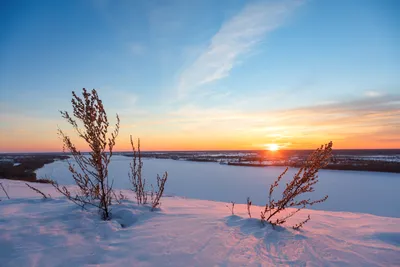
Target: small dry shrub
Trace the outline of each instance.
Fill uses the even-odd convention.
[[[234,215],[234,210],[235,202],[232,201],[230,202],[231,204],[230,208],[227,204],[226,207],[231,211],[231,215]]]
[[[166,171],[163,175],[163,177],[160,177],[157,173],[157,189],[155,192],[153,187],[152,185],[151,198],[152,203],[151,206],[152,206],[151,210],[153,210],[158,207],[161,206],[161,198],[163,194],[166,182],[168,177],[168,173]]]
[[[89,92],[84,88],[82,94],[82,98],[72,92],[73,97],[71,101],[73,109],[73,117],[66,111],[60,111],[62,116],[72,127],[80,138],[84,140],[88,145],[90,149],[89,156],[86,156],[78,150],[69,137],[59,128],[59,134],[63,142],[63,150],[70,152],[76,163],[75,165],[68,160],[68,167],[76,184],[80,190],[74,195],[64,186],[60,186],[55,182],[52,183],[56,189],[70,200],[83,208],[87,205],[96,206],[101,214],[103,220],[108,220],[110,217],[110,206],[117,196],[113,191],[112,182],[110,185],[108,174],[108,167],[112,156],[116,138],[119,132],[119,118],[117,114],[116,118],[117,122],[110,136],[108,136],[109,128],[109,124],[106,111],[95,89]]]
[[[247,209],[249,217],[252,218],[251,214],[251,210],[250,209],[252,204],[252,200],[251,202],[250,197],[247,197]]]
[[[135,146],[133,141],[132,134],[130,137],[130,141],[133,153],[133,159],[131,163],[130,164],[130,171],[128,175],[132,184],[132,189],[135,193],[137,202],[139,205],[146,204],[147,204],[147,193],[145,189],[146,184],[146,180],[142,177],[142,170],[143,164],[141,156],[140,143],[140,139],[138,139],[137,144],[137,149]]]
[[[138,139],[137,148],[135,146],[131,135],[130,140],[133,153],[133,158],[130,164],[130,173],[128,173],[130,179],[132,184],[132,189],[135,193],[137,202],[140,205],[144,205],[148,203],[148,193],[146,190],[146,181],[142,174],[143,163],[142,160],[140,146],[140,139]],[[166,171],[161,178],[157,173],[157,186],[156,191],[151,183],[150,197],[151,201],[151,210],[153,210],[161,205],[161,198],[163,194],[165,187],[166,182],[168,178],[168,174]]]
[[[314,186],[318,181],[318,171],[322,168],[328,165],[332,154],[332,142],[322,146],[312,153],[307,159],[304,164],[293,177],[293,178],[290,182],[286,184],[286,187],[282,194],[282,198],[278,200],[272,199],[272,194],[279,184],[282,178],[287,173],[288,167],[284,171],[270,187],[269,194],[269,200],[261,214],[261,220],[263,224],[267,222],[273,225],[279,225],[285,223],[287,219],[291,217],[304,208],[319,203],[323,202],[329,197],[327,196],[318,200],[304,199],[299,200],[304,193],[314,192]],[[282,217],[277,216],[282,212],[288,208],[295,208],[295,210]],[[308,218],[293,227],[295,229],[301,228],[304,224],[310,220],[310,215]]]

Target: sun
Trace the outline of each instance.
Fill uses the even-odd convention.
[[[273,144],[274,143],[270,144],[267,144],[266,146],[269,151],[276,151],[280,149],[278,148],[280,148],[278,144]]]

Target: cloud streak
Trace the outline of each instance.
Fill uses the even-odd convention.
[[[190,66],[181,73],[178,88],[180,96],[184,96],[189,92],[202,85],[227,77],[232,69],[235,65],[240,57],[249,53],[254,46],[264,39],[267,34],[280,26],[295,7],[299,5],[299,1],[285,1],[267,2],[263,1],[249,4],[240,12],[222,25],[220,29],[212,38],[209,46]]]

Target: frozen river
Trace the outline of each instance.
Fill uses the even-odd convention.
[[[264,205],[268,197],[269,186],[284,169],[283,167],[268,167],[264,168],[252,167],[241,167],[199,162],[180,161],[164,159],[144,159],[143,175],[147,179],[149,184],[154,182],[157,172],[161,175],[164,171],[168,171],[168,180],[164,194],[200,199],[229,202],[245,203],[248,195],[252,200],[255,205]],[[322,210],[358,212],[390,217],[400,217],[400,174],[391,173],[322,170],[319,175],[320,179],[313,194],[315,198],[329,195],[328,201],[315,205],[311,208]],[[131,188],[128,176],[129,166],[132,158],[123,156],[114,156],[109,168],[110,178],[114,180],[114,188]],[[61,184],[72,184],[73,180],[68,170],[66,161],[56,161],[36,171],[38,178],[48,177],[57,181]],[[292,177],[297,169],[291,168],[282,180],[283,185]]]

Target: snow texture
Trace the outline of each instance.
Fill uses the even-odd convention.
[[[58,195],[50,184],[31,184],[54,198],[45,200],[31,190],[22,182],[6,180],[0,180],[8,190],[11,201],[0,195],[0,266],[117,266],[367,266],[400,266],[400,219],[357,213],[305,210],[283,227],[272,228],[269,224],[262,228],[259,219],[248,219],[245,205],[235,205],[235,215],[231,215],[226,203],[173,197],[163,198],[161,209],[151,213],[148,207],[140,207],[135,204],[132,192],[128,190],[122,192],[129,198],[120,205],[112,205],[113,220],[102,222],[96,210],[85,211]],[[300,231],[293,230],[289,226],[305,218],[307,214],[311,214],[311,221]],[[253,217],[258,217],[261,207],[253,206],[252,211]]]

